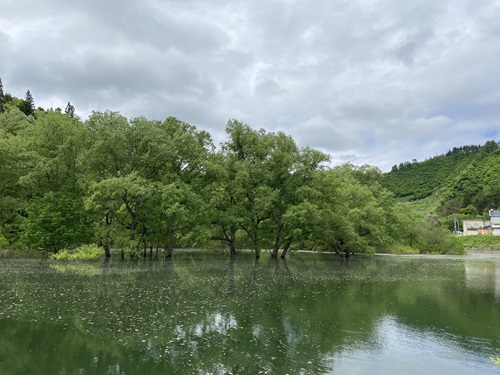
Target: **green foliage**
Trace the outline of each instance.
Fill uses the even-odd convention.
[[[434,157],[426,160],[422,162],[402,163],[397,168],[393,167],[392,171],[384,175],[382,182],[383,186],[394,192],[397,197],[411,197],[412,200],[424,198],[439,190],[447,180],[455,175],[461,170],[479,157],[481,149],[481,146],[465,146],[450,150],[447,154]]]
[[[482,146],[465,146],[451,150],[445,155],[438,156],[423,162],[408,164],[399,168],[394,168],[391,172],[384,175],[383,186],[394,192],[397,197],[407,197],[408,200],[415,201],[415,205],[421,205],[420,199],[431,196],[440,197],[440,202],[436,205],[432,205],[431,210],[427,210],[428,213],[435,213],[442,217],[459,213],[471,218],[476,217],[481,217],[490,209],[500,208],[500,149],[495,141],[488,141]]]
[[[26,208],[28,217],[22,224],[24,230],[22,236],[24,242],[33,249],[47,251],[56,252],[66,247],[75,246],[87,242],[91,238],[89,233],[90,229],[88,221],[83,208],[83,203],[78,195],[70,194],[55,194],[50,192],[41,197],[32,198],[28,203]]]
[[[5,238],[1,232],[0,233],[0,249],[4,249],[9,243],[6,238]]]
[[[3,84],[0,77],[0,113],[3,113],[5,110],[5,103],[4,105],[5,100],[4,97]]]
[[[72,118],[75,117],[75,108],[69,101],[65,109],[65,113],[67,116]]]
[[[492,357],[489,359],[495,364],[498,366],[500,366],[500,357],[497,357],[496,359]]]
[[[173,117],[157,122],[140,117],[129,120],[115,112],[94,112],[83,124],[69,102],[64,113],[59,110],[37,111],[35,116],[27,116],[17,108],[31,101],[28,94],[24,101],[5,95],[6,111],[0,115],[0,226],[3,238],[11,244],[22,244],[31,249],[55,253],[93,242],[97,243],[109,253],[110,248],[121,249],[123,255],[137,256],[163,249],[167,257],[176,247],[227,247],[234,254],[237,248],[252,248],[258,256],[262,249],[271,249],[274,257],[293,248],[371,253],[392,248],[408,251],[417,248],[422,252],[447,252],[445,244],[449,235],[440,225],[428,229],[422,214],[396,202],[384,185],[390,179],[374,167],[348,164],[334,168],[327,167],[328,155],[310,148],[299,148],[291,137],[281,132],[274,133],[255,129],[236,120],[229,121],[226,128],[227,139],[216,152],[209,134]],[[473,212],[477,199],[471,195],[468,204],[464,212]],[[485,191],[483,201],[496,196],[496,190]],[[397,168],[396,174],[402,174],[408,168]]]
[[[500,250],[500,237],[495,236],[483,235],[476,236],[465,236],[461,238],[465,247],[486,248],[491,249]]]
[[[72,251],[65,249],[55,254],[51,255],[51,259],[56,260],[96,260],[102,258],[104,254],[103,248],[93,244],[88,245],[83,245],[79,247]]]
[[[447,228],[436,216],[428,215],[423,222],[418,225],[417,229],[418,233],[417,238],[417,246],[420,250],[421,253],[438,254],[452,254],[456,255],[464,253],[464,249],[462,239],[461,237],[452,236]]]
[[[29,89],[25,95],[24,101],[23,101],[19,107],[20,110],[27,116],[33,115],[35,111],[35,106],[33,98],[31,93]]]
[[[443,247],[442,251],[441,249],[441,254],[458,255],[462,255],[466,254],[465,248],[464,247],[463,238],[458,236],[452,236],[446,235],[448,236],[444,236]]]

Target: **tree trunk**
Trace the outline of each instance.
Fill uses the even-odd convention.
[[[236,255],[236,250],[234,242],[230,242],[229,246],[230,250],[230,254],[231,256]]]
[[[290,247],[293,242],[293,238],[289,238],[286,243],[284,248],[281,254],[281,258],[284,259]]]
[[[173,251],[173,247],[169,245],[168,244],[165,248],[165,259],[169,259],[172,258]]]
[[[236,228],[235,226],[231,226],[230,228],[229,239],[230,255],[236,255],[236,248],[235,244],[236,240]]]
[[[106,258],[110,258],[111,257],[110,248],[108,244],[104,245],[105,256]]]
[[[284,267],[287,272],[290,272],[290,270],[287,263],[286,259],[282,256],[281,259],[282,263]]]
[[[273,258],[277,258],[278,254],[281,244],[281,240],[280,236],[283,226],[281,223],[278,223],[278,226],[276,231],[275,240],[272,251],[271,257]]]

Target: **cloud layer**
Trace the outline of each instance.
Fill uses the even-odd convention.
[[[488,139],[500,140],[500,0],[480,2],[470,0],[436,1],[362,0],[336,1],[275,0],[205,1],[193,0],[145,1],[7,0],[0,15],[0,74],[6,91],[21,97],[30,88],[37,106],[64,108],[69,100],[83,119],[93,110],[115,110],[128,117],[145,116],[151,119],[162,119],[171,115],[211,132],[216,142],[224,140],[224,128],[228,118],[236,118],[254,127],[291,134],[302,147],[308,145],[330,153],[334,163],[373,164],[386,171],[394,164],[414,159],[420,160],[446,152],[449,148],[466,144],[482,144]]]

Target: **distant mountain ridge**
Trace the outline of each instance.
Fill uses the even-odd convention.
[[[421,162],[414,161],[401,163],[393,166],[391,172],[385,173],[382,180],[383,186],[394,193],[397,198],[413,201],[420,200],[435,195],[440,196],[440,202],[436,213],[440,216],[447,216],[453,214],[463,214],[467,216],[483,215],[488,209],[500,207],[500,150],[499,143],[494,141],[487,141],[483,146],[474,145],[455,147],[445,154],[433,157]]]

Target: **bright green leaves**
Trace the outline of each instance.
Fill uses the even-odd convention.
[[[121,243],[134,242],[130,250],[135,251],[138,247],[136,241],[143,230],[146,223],[145,216],[147,214],[146,207],[154,192],[150,183],[145,179],[139,176],[135,172],[123,177],[112,177],[92,184],[90,188],[90,195],[86,202],[86,207],[89,212],[93,213],[97,226],[97,233],[99,242],[108,246]]]
[[[227,139],[216,152],[209,134],[173,117],[154,122],[141,116],[130,120],[115,112],[95,112],[83,123],[78,118],[55,111],[37,111],[36,116],[27,116],[13,107],[0,115],[0,240],[11,244],[23,242],[31,248],[55,252],[93,242],[106,249],[117,248],[137,254],[164,248],[167,257],[175,247],[213,247],[223,245],[234,254],[237,248],[253,249],[258,257],[261,250],[269,249],[275,257],[293,248],[374,253],[393,245],[422,248],[426,252],[438,248],[430,240],[443,235],[442,226],[428,223],[394,203],[392,195],[380,185],[380,170],[370,166],[357,167],[349,164],[334,168],[327,167],[329,156],[310,148],[299,148],[291,137],[281,132],[274,133],[255,129],[233,119],[226,125]]]
[[[90,184],[86,206],[96,223],[98,241],[108,247],[127,243],[130,252],[136,252],[147,247],[173,248],[187,243],[192,244],[198,241],[192,230],[207,220],[198,213],[206,200],[199,197],[206,187],[207,165],[212,145],[209,133],[197,131],[195,127],[169,116],[164,122],[150,121],[142,117],[129,121],[117,113],[106,112],[93,114],[85,124],[91,140],[86,154],[88,178],[96,182]]]
[[[27,217],[24,223],[23,241],[32,249],[56,252],[64,248],[70,248],[86,242],[92,239],[92,229],[83,208],[82,196],[77,194],[66,192],[60,193],[48,192],[40,197],[35,197],[30,200],[27,205]]]
[[[0,189],[0,201],[5,215],[2,219],[3,231],[8,232],[14,243],[22,238],[32,248],[56,251],[60,248],[88,240],[88,228],[84,223],[85,219],[82,202],[82,192],[79,182],[81,178],[79,157],[81,153],[82,128],[81,124],[53,111],[39,113],[36,120],[31,117],[27,118],[16,109],[5,112],[0,118],[2,151],[0,158],[6,158],[1,164],[3,180]],[[21,237],[20,230],[25,229]]]

